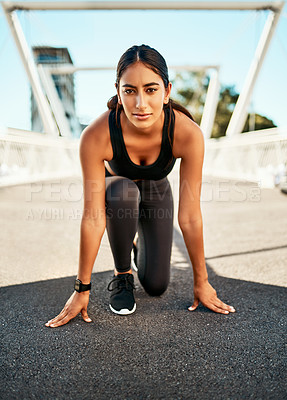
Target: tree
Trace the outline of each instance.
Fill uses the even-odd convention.
[[[173,86],[175,90],[176,95],[172,97],[177,101],[189,110],[197,123],[200,123],[201,118],[205,101],[206,94],[209,83],[209,77],[203,72],[196,72],[184,71],[176,74],[174,79],[172,80]]]
[[[195,121],[199,124],[201,119],[209,81],[209,77],[203,72],[192,72],[188,71],[181,73],[177,73],[173,81],[172,81],[176,94],[174,98],[189,110],[194,117]],[[218,105],[211,137],[216,138],[224,136],[237,100],[239,96],[235,89],[235,86],[222,86],[220,92]],[[276,126],[273,121],[259,114],[248,114],[248,116],[244,127],[243,132],[250,131],[249,126],[253,125],[251,130],[257,130],[269,128]]]
[[[249,127],[253,125],[254,125],[254,129],[251,128],[251,130],[256,130],[271,128],[276,126],[271,119],[268,118],[259,114],[255,113],[254,115],[250,114],[249,113],[242,133],[247,132],[250,130]],[[250,120],[252,120],[252,123],[250,124]]]

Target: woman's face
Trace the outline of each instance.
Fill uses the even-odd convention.
[[[165,88],[162,78],[157,74],[140,62],[138,62],[128,67],[123,74],[120,80],[118,90],[118,95],[119,103],[122,104],[125,114],[130,122],[137,128],[142,129],[151,127],[161,116],[164,103],[168,103],[171,89],[171,84],[170,82],[168,88]]]

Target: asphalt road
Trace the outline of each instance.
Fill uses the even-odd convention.
[[[159,298],[151,298],[144,292],[136,278],[137,312],[127,317],[116,316],[109,311],[107,286],[112,274],[112,257],[105,237],[92,277],[93,286],[88,313],[94,322],[87,324],[79,317],[59,329],[45,328],[44,323],[58,313],[71,293],[77,265],[79,219],[75,211],[81,202],[75,191],[75,202],[62,194],[51,201],[51,188],[47,182],[39,192],[31,197],[31,186],[1,189],[0,217],[2,224],[0,239],[2,244],[0,301],[1,307],[1,361],[0,398],[7,399],[175,399],[265,399],[287,399],[286,390],[286,272],[286,209],[287,197],[276,190],[261,190],[249,184],[241,185],[206,179],[203,190],[205,197],[202,205],[205,230],[206,258],[210,281],[222,300],[234,306],[238,312],[226,316],[213,313],[201,306],[193,313],[186,310],[192,301],[192,273],[182,238],[175,221],[171,282],[167,292]],[[45,209],[56,209],[64,215],[53,219],[39,213]],[[57,188],[66,186],[64,181]],[[74,212],[74,218],[67,216]]]
[[[78,317],[67,325],[57,329],[45,328],[44,322],[59,311],[59,305],[64,303],[70,294],[74,278],[64,278],[1,288],[1,399],[8,399],[200,399],[286,399],[286,355],[284,347],[286,336],[286,288],[212,276],[209,281],[218,289],[220,297],[236,306],[237,312],[227,316],[215,314],[201,307],[193,313],[186,310],[190,303],[191,291],[186,279],[191,279],[191,272],[173,267],[170,288],[161,298],[149,298],[139,286],[136,292],[137,310],[134,315],[123,317],[114,315],[109,311],[107,285],[110,279],[110,272],[102,272],[92,276],[93,288],[88,312],[94,322],[87,324]]]

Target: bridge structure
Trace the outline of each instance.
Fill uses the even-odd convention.
[[[210,72],[210,79],[201,124],[206,140],[206,154],[204,168],[205,174],[227,178],[259,182],[265,187],[274,187],[278,175],[284,168],[287,157],[287,129],[277,128],[241,135],[248,113],[248,109],[255,84],[284,6],[284,1],[255,1],[251,2],[233,1],[219,1],[215,2],[205,1],[150,1],[91,1],[87,2],[71,1],[44,2],[16,1],[5,1],[1,4],[29,80],[43,124],[45,134],[25,132],[8,128],[0,137],[0,185],[5,186],[10,184],[21,183],[71,174],[80,175],[80,168],[78,158],[78,141],[68,139],[67,124],[60,100],[55,89],[51,74],[71,74],[81,70],[115,69],[113,66],[84,66],[62,65],[54,68],[36,64],[17,15],[18,10],[53,10],[57,11],[66,10],[214,10],[268,10],[268,15],[243,86],[226,131],[226,136],[218,140],[210,138],[219,96],[219,65],[195,66],[170,66],[176,70],[201,70]]]

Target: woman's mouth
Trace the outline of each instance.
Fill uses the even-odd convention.
[[[133,116],[139,120],[145,120],[149,118],[152,114],[150,113],[134,113]]]

